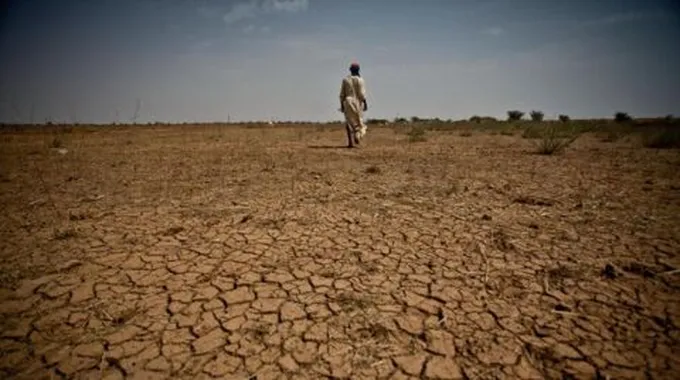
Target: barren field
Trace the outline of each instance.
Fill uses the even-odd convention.
[[[429,131],[421,142],[410,142],[405,127],[370,128],[365,144],[357,150],[344,149],[344,129],[311,125],[256,128],[201,126],[102,128],[0,132],[0,286],[0,377],[7,379],[321,379],[325,378],[466,379],[678,379],[680,375],[680,151],[647,149],[630,137],[608,143],[585,133],[560,155],[534,155],[532,142],[518,135]]]

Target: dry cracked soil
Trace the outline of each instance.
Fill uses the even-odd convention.
[[[644,149],[632,141],[603,142],[584,134],[560,156],[533,155],[531,142],[518,136],[428,132],[424,142],[410,143],[406,134],[392,128],[373,128],[361,149],[343,149],[343,129],[310,125],[261,128],[196,126],[7,131],[1,132],[1,203],[0,377],[8,379],[411,379],[677,379],[680,375],[680,184],[678,151]]]

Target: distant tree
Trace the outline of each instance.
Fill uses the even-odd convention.
[[[532,120],[533,121],[538,122],[543,121],[544,117],[544,113],[543,112],[534,110],[530,112],[530,116]]]
[[[517,121],[521,120],[524,115],[524,112],[517,110],[512,110],[507,112],[508,117],[508,121]]]
[[[469,121],[475,123],[480,123],[482,119],[480,116],[475,115],[471,117],[470,117]]]
[[[560,114],[558,117],[560,121],[565,123],[570,121],[570,117],[569,116],[564,114]]]
[[[614,116],[614,120],[619,123],[623,123],[632,121],[632,117],[627,113],[623,112],[616,112]]]
[[[422,120],[418,117],[416,116],[412,116],[414,117],[411,117],[411,122],[416,123]]]

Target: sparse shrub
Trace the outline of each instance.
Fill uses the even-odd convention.
[[[558,117],[558,118],[561,122],[565,123],[570,121],[570,117],[569,116],[564,114],[560,114]]]
[[[504,130],[500,131],[500,134],[506,136],[512,136],[514,135],[513,131],[509,130]]]
[[[408,133],[409,141],[412,142],[421,142],[426,141],[426,133],[425,129],[421,126],[415,126],[411,128],[411,129]]]
[[[508,121],[518,121],[522,119],[524,115],[524,112],[517,110],[512,110],[507,112],[508,117]]]
[[[551,155],[562,152],[567,147],[580,136],[575,133],[565,136],[560,136],[558,129],[553,126],[549,126],[544,132],[538,141],[537,148],[537,153],[544,155]]]
[[[616,112],[614,116],[614,120],[619,123],[623,123],[632,121],[632,117],[627,113],[623,112]]]
[[[533,126],[535,127],[529,127],[525,128],[522,134],[522,137],[528,139],[533,139],[540,138],[544,135],[543,134],[540,128]]]
[[[648,148],[661,149],[665,149],[680,148],[680,129],[674,128],[664,128],[663,130],[654,132],[650,132],[643,136],[643,145]]]
[[[64,146],[63,141],[59,136],[55,136],[51,142],[50,147],[53,148],[61,148]]]
[[[493,117],[486,116],[482,116],[474,115],[469,120],[469,122],[480,124],[481,123],[488,123],[497,122],[497,119]]]
[[[464,131],[460,132],[459,136],[464,137],[468,137],[472,136],[472,132],[470,131]]]
[[[544,117],[544,113],[540,111],[534,111],[536,110],[532,111],[531,110],[530,116],[532,120],[532,121],[539,122],[543,121]]]

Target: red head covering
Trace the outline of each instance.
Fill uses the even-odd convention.
[[[359,70],[360,68],[359,64],[356,62],[352,62],[350,66],[350,70]]]

